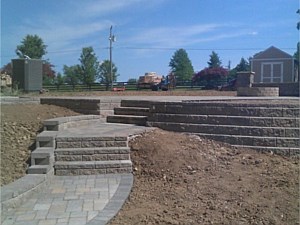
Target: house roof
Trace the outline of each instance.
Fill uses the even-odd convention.
[[[265,50],[258,53],[253,56],[253,59],[262,59],[279,58],[293,58],[292,56],[285,52],[273,46],[271,46]]]

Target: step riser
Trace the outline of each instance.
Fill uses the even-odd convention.
[[[108,116],[107,118],[107,122],[110,123],[118,123],[133,124],[143,126],[145,126],[147,122],[147,118],[140,118],[128,117]]]
[[[208,134],[200,132],[193,132],[181,130],[177,132],[183,132],[192,133],[196,135],[203,136],[210,139],[227,143],[234,145],[238,145],[257,146],[276,147],[280,147],[299,148],[300,146],[300,139],[298,138],[289,138],[277,137],[245,136],[234,135],[216,134]],[[173,127],[163,126],[161,129],[172,131],[176,131]]]
[[[257,137],[229,136],[217,135],[199,134],[195,134],[201,136],[217,141],[228,143],[232,145],[241,145],[252,146],[273,147],[277,147],[296,148],[300,148],[299,143],[299,139],[287,139],[271,138]]]
[[[94,154],[92,155],[56,155],[55,158],[56,161],[99,161],[116,160],[130,160],[130,155],[128,154]]]
[[[66,169],[56,169],[55,171],[55,175],[60,176],[67,176],[86,175],[92,175],[103,174],[107,174],[126,173],[132,173],[132,167],[124,167],[120,168],[115,168],[97,169],[74,169],[70,170]]]
[[[227,125],[251,126],[274,127],[291,127],[300,128],[300,118],[284,118],[274,117],[276,118],[270,117],[265,118],[255,117],[234,117],[230,116],[196,115],[191,115],[169,114],[164,114],[158,113],[154,115],[147,118],[149,122],[166,122],[181,123],[204,124]]]
[[[121,107],[134,107],[149,108],[151,103],[151,101],[147,101],[133,100],[122,100],[121,103]]]
[[[183,114],[206,115],[217,115],[240,116],[246,116],[267,117],[300,117],[300,112],[299,108],[269,108],[259,107],[255,108],[247,107],[207,107],[195,105],[183,105],[177,104],[179,105],[154,105],[150,107],[150,113],[152,114],[156,113],[175,114]]]
[[[270,153],[271,151],[275,154],[285,156],[293,156],[300,155],[300,149],[294,148],[275,148],[261,147],[249,146],[233,145],[239,149],[244,148],[254,150],[258,152],[265,153]]]
[[[116,160],[118,161],[89,161],[81,162],[75,161],[77,162],[56,162],[54,166],[56,175],[88,175],[97,174],[118,173],[128,173],[132,172],[132,164],[130,160],[124,160],[120,161]]]
[[[114,114],[117,115],[126,115],[143,116],[149,116],[149,109],[143,110],[137,108],[135,109],[136,108],[131,109],[127,108],[115,108],[114,110]]]
[[[215,134],[233,135],[250,136],[273,137],[293,137],[298,138],[300,133],[299,128],[281,128],[255,127],[235,126],[213,125],[192,124],[180,123],[172,123],[148,122],[149,125],[163,129],[180,132],[200,133]]]
[[[57,138],[57,142],[56,143],[57,149],[64,148],[85,148],[104,147],[126,147],[128,146],[127,137],[111,137],[113,138],[108,137],[100,138],[102,137],[98,138]]]

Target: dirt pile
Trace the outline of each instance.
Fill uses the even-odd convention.
[[[13,105],[1,105],[1,186],[9,183],[25,175],[27,169],[29,164],[29,159],[31,151],[35,149],[35,145],[34,145],[36,136],[41,130],[43,121],[47,119],[58,117],[69,116],[79,114],[61,107],[35,104],[15,104]]]
[[[240,224],[299,224],[299,164],[297,159],[288,159],[269,154],[264,154],[236,149],[228,145],[207,140],[199,137],[164,131],[158,129],[153,132],[147,133],[131,141],[132,157],[135,169],[135,178],[133,190],[126,204],[111,224]]]

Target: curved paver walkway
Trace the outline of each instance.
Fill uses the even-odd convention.
[[[8,212],[2,212],[1,225],[97,225],[106,224],[120,209],[127,198],[130,192],[133,182],[133,174],[105,174],[103,175],[62,176],[53,176],[48,186],[43,190],[33,194],[26,202],[18,207],[9,209]],[[93,124],[88,125],[84,125],[58,132],[58,136],[76,136],[110,136],[115,135],[130,136],[153,128],[122,124],[114,124],[106,123],[101,119]]]

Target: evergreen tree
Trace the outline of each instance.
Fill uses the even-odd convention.
[[[206,63],[208,63],[209,68],[216,68],[221,67],[222,63],[217,53],[213,51],[212,50],[212,54],[210,56],[210,60]]]
[[[236,69],[237,72],[246,71],[250,71],[250,66],[249,62],[242,57],[239,64],[237,65],[235,69]]]
[[[99,72],[99,63],[92,47],[86,47],[82,49],[82,52],[79,60],[81,64],[80,63],[79,71],[80,79],[82,83],[87,85],[89,88],[94,83],[97,76]]]
[[[47,47],[39,36],[35,35],[27,35],[22,41],[20,45],[18,45],[16,49],[16,53],[20,58],[24,58],[26,54],[27,57],[28,56],[33,59],[40,59],[47,53],[46,49]]]
[[[171,71],[174,73],[177,78],[177,79],[184,80],[191,80],[192,77],[194,73],[194,70],[191,62],[186,51],[184,49],[180,49],[176,51],[172,57],[170,62],[169,65],[171,67]]]

